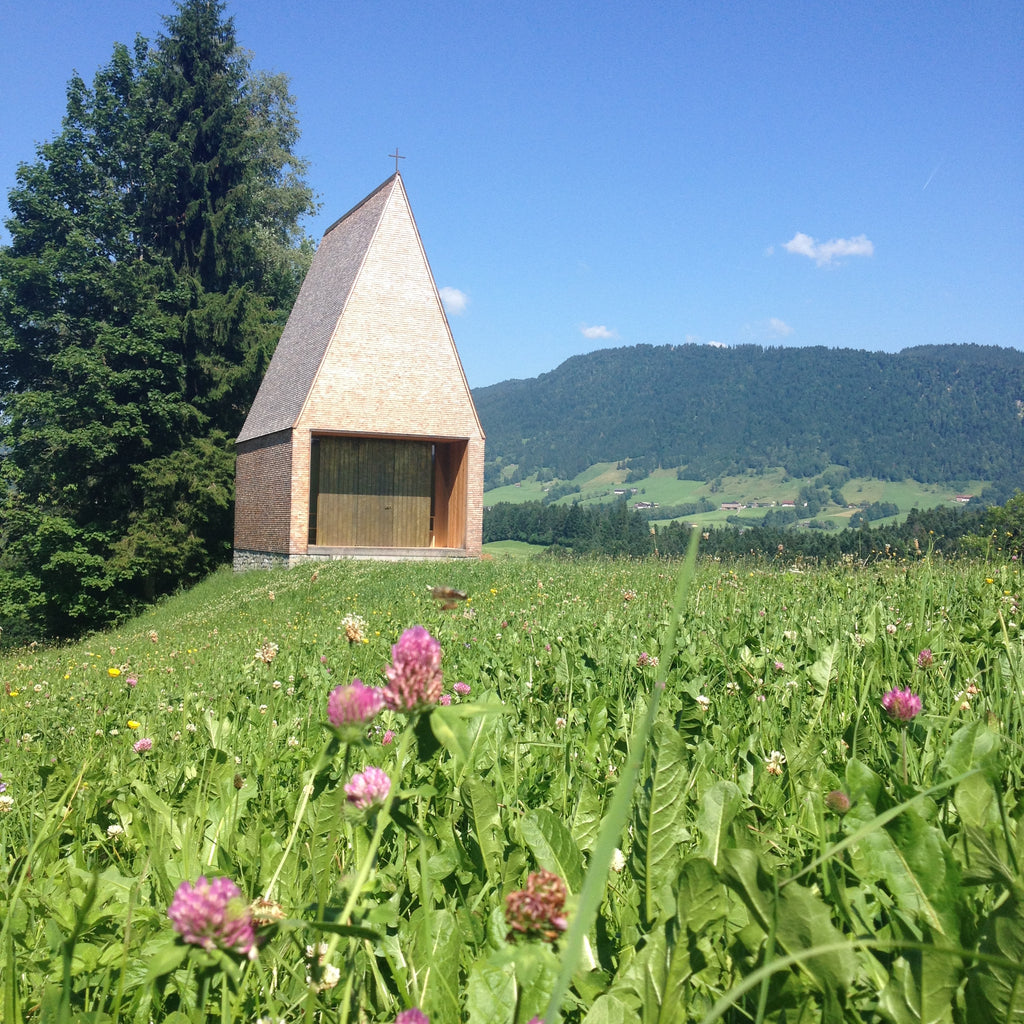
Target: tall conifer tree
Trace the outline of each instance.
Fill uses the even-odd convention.
[[[284,77],[254,74],[220,2],[185,0],[155,44],[119,45],[90,88],[76,75],[69,84],[67,110],[59,135],[39,147],[35,163],[22,165],[11,197],[10,244],[0,251],[0,449],[3,453],[0,540],[0,616],[9,636],[67,635],[103,623],[140,601],[195,580],[225,558],[230,548],[234,437],[242,422],[312,254],[299,222],[314,206],[303,163],[292,154],[299,130]]]

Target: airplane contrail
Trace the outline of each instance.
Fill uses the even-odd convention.
[[[944,159],[939,161],[939,162],[928,177],[925,183],[922,188],[922,191],[926,190],[928,186],[938,171],[941,167]]]

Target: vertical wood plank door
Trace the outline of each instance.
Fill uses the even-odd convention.
[[[373,438],[349,438],[321,437],[320,441],[319,484],[316,506],[316,543],[321,546],[392,547],[427,547],[430,543],[430,509],[432,478],[432,445],[428,442]]]
[[[431,443],[411,442],[396,442],[393,497],[394,505],[393,529],[394,547],[430,547],[430,516],[433,469],[432,447]]]
[[[358,453],[357,442],[351,439],[333,438],[322,438],[320,442],[319,473],[319,490],[317,498],[317,544],[328,546],[355,546],[357,533]]]

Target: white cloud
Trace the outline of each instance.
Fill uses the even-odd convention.
[[[618,337],[617,333],[603,325],[585,326],[581,326],[581,332],[583,336],[590,340],[613,339]]]
[[[445,309],[448,315],[458,316],[464,313],[469,303],[469,296],[457,288],[446,286],[439,289],[439,294]]]
[[[728,348],[728,344],[713,340],[708,342],[707,343],[708,347],[722,348],[723,349]]]
[[[781,337],[786,337],[793,333],[793,328],[782,320],[778,318],[772,317],[769,321],[769,328],[772,333]]]
[[[812,236],[799,232],[783,246],[790,254],[802,255],[814,260],[820,266],[828,265],[838,258],[850,256],[872,256],[874,252],[873,243],[863,234],[852,238],[844,239],[840,238],[818,243]]]

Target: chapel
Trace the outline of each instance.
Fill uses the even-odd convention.
[[[237,441],[234,567],[240,569],[292,565],[305,560],[340,558],[426,559],[479,556],[481,550],[484,435],[400,174],[396,173],[326,230]]]

